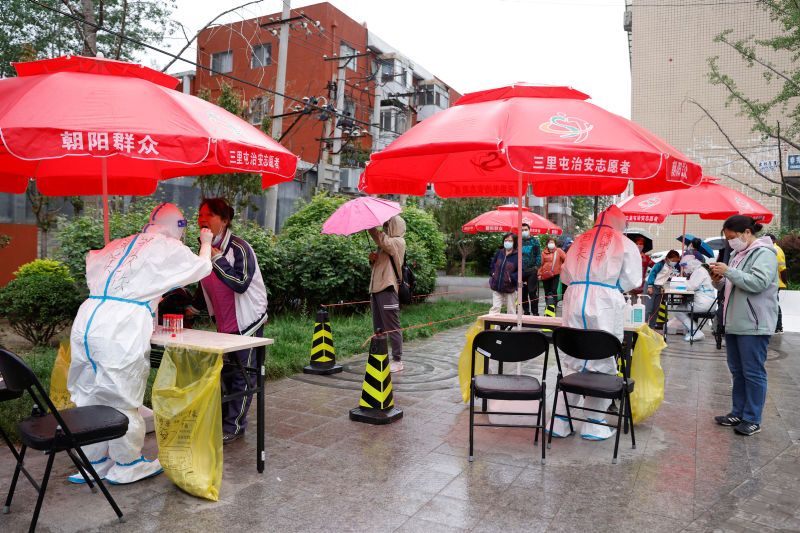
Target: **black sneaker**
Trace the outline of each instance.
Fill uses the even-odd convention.
[[[729,413],[729,414],[722,416],[715,416],[715,420],[717,424],[724,426],[738,426],[742,423],[742,419]]]
[[[760,425],[752,423],[745,421],[743,421],[733,429],[735,432],[745,436],[750,436],[761,431]]]
[[[238,433],[224,433],[222,439],[223,445],[229,444],[244,437],[244,429]]]

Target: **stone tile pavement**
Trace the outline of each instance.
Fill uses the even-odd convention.
[[[298,375],[267,385],[266,472],[256,473],[254,425],[244,439],[225,447],[223,484],[219,503],[204,501],[182,493],[164,475],[132,485],[110,487],[128,520],[121,525],[102,496],[65,481],[72,468],[65,454],[58,457],[39,523],[39,531],[174,531],[368,531],[372,532],[489,531],[800,531],[800,333],[773,337],[768,356],[769,388],[762,432],[747,439],[713,423],[712,416],[728,412],[730,381],[723,351],[717,351],[710,337],[690,347],[675,336],[661,357],[666,377],[666,398],[656,414],[636,426],[637,449],[631,449],[628,436],[621,435],[619,464],[611,465],[613,441],[593,442],[573,437],[554,441],[545,466],[540,464],[540,449],[534,446],[532,429],[476,428],[475,463],[468,463],[468,409],[461,400],[457,380],[457,358],[464,341],[464,327],[442,332],[437,338],[406,343],[405,372],[394,376],[395,404],[404,411],[404,419],[388,426],[373,426],[349,421],[347,412],[358,404],[366,356],[343,360],[344,372],[334,376]],[[26,531],[35,499],[33,489],[22,479],[10,515],[0,515],[0,531]],[[13,467],[9,451],[0,449],[0,495],[4,496]],[[27,467],[40,475],[44,467],[44,456],[31,454]],[[154,438],[148,435],[145,453],[151,458],[156,454]]]

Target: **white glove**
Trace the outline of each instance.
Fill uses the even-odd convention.
[[[201,245],[206,245],[206,244],[210,245],[213,239],[213,232],[208,228],[201,228],[199,235]]]

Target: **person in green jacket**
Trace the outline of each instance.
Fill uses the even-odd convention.
[[[538,303],[539,292],[538,269],[541,264],[541,248],[537,237],[530,234],[530,226],[526,223],[522,223],[522,255],[523,271],[522,278],[523,282],[522,297],[522,307],[524,314],[538,316],[538,312],[539,302]]]
[[[717,288],[724,291],[724,303],[723,316],[728,366],[732,376],[732,410],[726,415],[714,417],[717,423],[724,426],[733,426],[737,433],[748,436],[760,432],[763,407],[766,399],[767,379],[765,365],[768,344],[776,326],[778,313],[778,281],[776,252],[769,237],[757,238],[755,234],[763,227],[748,215],[733,215],[723,223],[723,233],[733,251],[729,264],[713,263],[711,267],[712,280]]]

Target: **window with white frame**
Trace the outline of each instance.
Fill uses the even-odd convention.
[[[219,52],[211,54],[211,69],[216,72],[211,74],[220,73],[228,73],[232,71],[233,67],[233,54],[231,49],[227,51]]]
[[[251,69],[259,68],[271,65],[271,43],[264,43],[252,47],[251,64]]]
[[[405,113],[401,112],[397,114],[395,121],[395,130],[399,133],[404,133],[407,129],[407,117]]]
[[[340,68],[345,67],[350,70],[357,71],[357,58],[353,57],[349,57],[351,58],[340,60]],[[347,57],[356,55],[356,50],[352,47],[345,43],[341,43],[340,48],[340,57]]]

